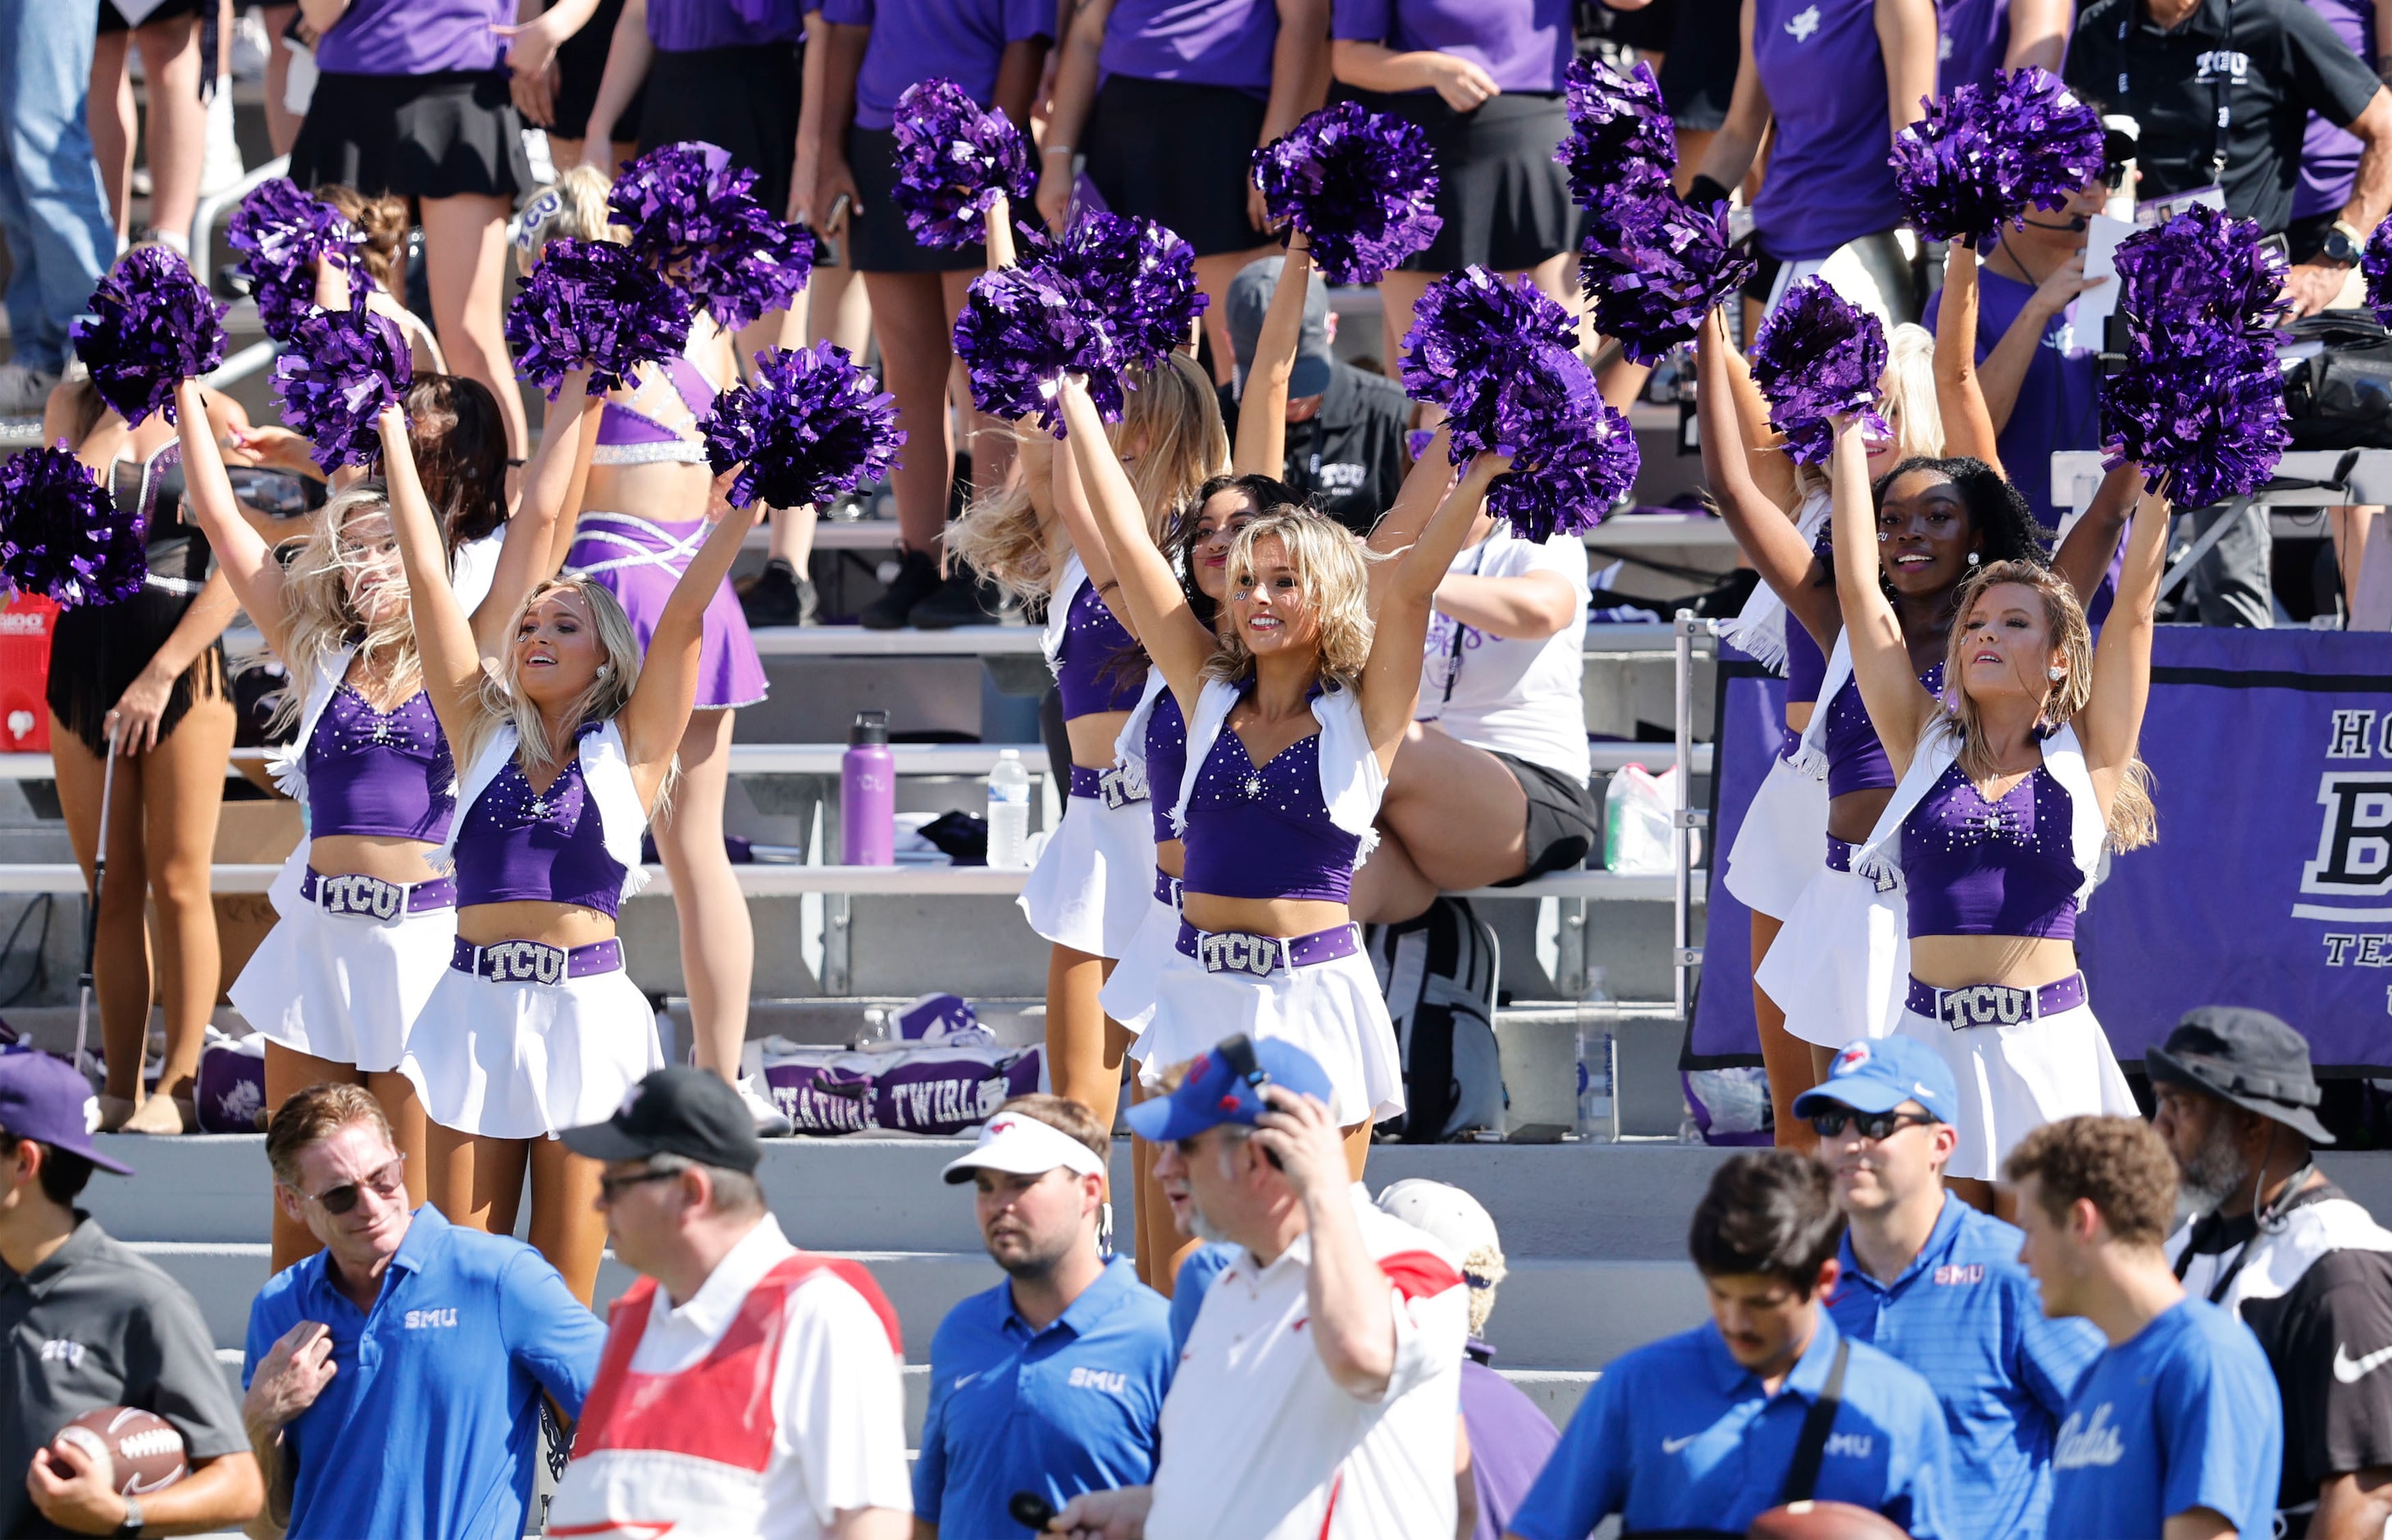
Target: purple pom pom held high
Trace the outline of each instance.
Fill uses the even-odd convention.
[[[381,455],[378,418],[384,407],[401,403],[413,376],[410,347],[396,323],[388,317],[363,307],[339,311],[316,310],[302,321],[292,346],[277,360],[271,384],[286,423],[314,446],[314,459],[328,474],[342,464],[370,464]]]
[[[1253,152],[1253,173],[1273,220],[1289,220],[1306,236],[1316,264],[1332,284],[1372,284],[1397,265],[1432,244],[1443,224],[1435,211],[1439,180],[1427,134],[1418,126],[1348,100],[1317,111],[1297,124],[1288,135]]]
[[[1405,337],[1400,376],[1410,395],[1447,408],[1451,419],[1450,456],[1456,465],[1485,450],[1515,451],[1540,414],[1566,418],[1586,416],[1593,390],[1592,378],[1576,354],[1577,333],[1567,313],[1525,277],[1514,284],[1482,268],[1471,266],[1431,283],[1414,309],[1414,324]]]
[[[710,464],[718,476],[737,466],[728,495],[733,504],[747,508],[759,499],[774,507],[819,506],[866,479],[878,479],[892,466],[907,435],[896,426],[893,398],[880,391],[872,376],[854,364],[846,351],[825,341],[809,349],[765,349],[757,356],[757,383],[722,393],[701,426]]]
[[[2055,210],[2100,174],[2105,163],[2104,136],[2099,115],[2047,72],[2033,66],[1999,74],[1993,85],[1965,84],[1928,104],[1925,116],[1897,135],[1891,158],[1907,220],[1930,239],[1990,242],[2004,223],[2017,219],[2030,203]]]
[[[897,150],[897,177],[891,194],[918,242],[942,249],[959,249],[984,239],[983,218],[1001,193],[1018,204],[1033,195],[1037,182],[1026,137],[1002,112],[984,111],[954,81],[935,77],[916,83],[900,97],[892,119]]]
[[[1580,59],[1569,64],[1566,78],[1566,108],[1570,129],[1552,158],[1568,170],[1572,197],[1589,211],[1618,193],[1648,191],[1657,186],[1667,187],[1676,164],[1674,126],[1650,66],[1641,62],[1625,75],[1598,59]]]
[[[627,248],[611,242],[564,239],[551,241],[506,314],[505,333],[519,376],[543,388],[552,401],[560,394],[566,374],[576,368],[590,369],[592,394],[619,387],[640,363],[671,358],[684,346],[692,317],[690,297]]]
[[[1633,483],[1642,461],[1632,427],[1625,415],[1596,399],[1592,412],[1572,421],[1552,424],[1515,457],[1514,468],[1496,477],[1488,490],[1488,511],[1507,520],[1521,538],[1540,543],[1557,534],[1580,534],[1595,527]]]
[[[1089,209],[1078,215],[1055,253],[1055,265],[1105,318],[1123,361],[1150,368],[1189,339],[1193,322],[1206,308],[1210,299],[1198,289],[1192,247],[1167,228],[1147,219]]]
[[[138,516],[121,515],[92,472],[62,446],[56,448],[32,448],[0,464],[0,577],[20,592],[42,594],[67,608],[120,603],[138,593],[146,577],[145,533]]]
[[[1797,463],[1818,464],[1827,460],[1832,448],[1832,416],[1854,415],[1871,436],[1891,437],[1891,430],[1875,409],[1889,355],[1883,327],[1876,316],[1848,303],[1822,280],[1813,277],[1792,287],[1759,328],[1750,353],[1752,375],[1770,403],[1770,424],[1786,437],[1786,451]]]
[[[2152,325],[2195,317],[2209,324],[2244,331],[2262,331],[2272,327],[2283,307],[2282,289],[2287,268],[2283,255],[2268,243],[2256,222],[2205,205],[2194,205],[2153,228],[2138,230],[2120,242],[2113,257],[2121,287],[2117,308]]]
[[[239,267],[250,283],[265,332],[287,346],[303,316],[317,307],[316,265],[328,255],[354,272],[365,238],[339,211],[281,176],[263,182],[245,196],[227,225],[227,242],[243,256]]]
[[[1741,248],[1730,242],[1727,203],[1716,202],[1707,211],[1695,209],[1665,183],[1650,189],[1624,192],[1590,211],[1581,245],[1580,281],[1603,335],[1617,338],[1630,359],[1649,364],[1696,334],[1706,316],[1749,280],[1758,264]]]
[[[1008,419],[1036,418],[1059,439],[1066,435],[1056,392],[1064,372],[1086,374],[1091,399],[1107,421],[1119,421],[1125,406],[1120,374],[1124,359],[1109,321],[1067,276],[1044,262],[986,272],[972,283],[953,332],[954,349],[968,370],[974,401],[982,411]]]
[[[783,308],[808,282],[819,246],[812,232],[786,224],[751,195],[757,174],[732,163],[728,151],[701,140],[659,146],[629,163],[607,195],[611,224],[626,228],[629,247],[727,330],[737,330],[774,309]]]
[[[154,411],[163,411],[169,423],[176,421],[172,394],[182,379],[202,377],[222,363],[227,339],[221,321],[228,307],[211,298],[181,255],[162,244],[133,247],[103,279],[89,300],[93,316],[77,320],[70,329],[76,354],[88,366],[95,389],[130,424],[139,424]]]
[[[2380,323],[2392,328],[2392,222],[2377,225],[2363,249],[2360,265],[2366,286],[2366,304]]]

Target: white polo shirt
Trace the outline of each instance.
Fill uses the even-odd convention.
[[[1467,1289],[1452,1255],[1432,1237],[1379,1211],[1358,1182],[1350,1189],[1363,1242],[1389,1281],[1388,1308],[1397,1338],[1389,1385],[1377,1399],[1358,1398],[1332,1382],[1307,1333],[1308,1234],[1266,1268],[1244,1251],[1213,1282],[1185,1347],[1160,1419],[1163,1454],[1145,1533],[1150,1540],[1450,1540],[1457,1523],[1454,1462],[1461,1372],[1467,1338]]]
[[[1425,633],[1424,669],[1415,714],[1466,744],[1512,755],[1585,783],[1592,773],[1582,696],[1583,647],[1589,610],[1589,567],[1585,545],[1577,534],[1557,534],[1542,543],[1524,540],[1501,520],[1486,540],[1457,554],[1449,570],[1455,577],[1517,578],[1548,571],[1562,578],[1576,597],[1570,621],[1554,635],[1540,639],[1507,639],[1486,633],[1436,610]]]

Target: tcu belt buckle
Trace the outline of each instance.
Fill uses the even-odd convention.
[[[1108,808],[1117,810],[1147,799],[1148,788],[1144,774],[1135,767],[1116,765],[1099,772],[1098,779],[1099,798]]]
[[[1941,992],[1940,1004],[1946,1024],[1955,1029],[1977,1026],[2015,1024],[2026,1019],[2030,1012],[2031,991],[1989,984]]]
[[[550,986],[564,979],[568,954],[562,948],[531,941],[516,940],[484,946],[480,952],[485,975],[494,982],[532,982]]]
[[[318,883],[318,901],[320,908],[327,914],[358,916],[387,923],[398,916],[405,904],[406,891],[403,887],[360,873],[320,878]]]
[[[1281,959],[1282,945],[1278,939],[1235,932],[1204,934],[1200,943],[1200,955],[1208,972],[1244,972],[1258,977],[1267,976],[1278,970]]]

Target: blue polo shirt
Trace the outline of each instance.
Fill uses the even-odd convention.
[[[2272,1533],[2282,1455],[2283,1427],[2280,1394],[2265,1353],[2248,1328],[2223,1309],[2189,1298],[2159,1315],[2126,1343],[2105,1350],[2079,1381],[2056,1442],[2049,1535],[2100,1535],[2112,1540],[2161,1540],[2167,1518],[2199,1507],[2218,1512],[2246,1537]]]
[[[2017,1262],[2022,1232],[1947,1195],[1930,1236],[1910,1267],[1888,1285],[1862,1273],[1847,1233],[1841,1251],[1843,1273],[1827,1303],[1838,1326],[1856,1341],[1869,1343],[1912,1368],[1926,1380],[1942,1404],[1952,1450],[1947,1515],[1957,1533],[1974,1540],[2036,1540],[2045,1533],[2053,1442],[2074,1388],[2104,1346],[2100,1332],[2085,1320],[2046,1318],[2033,1277]]]
[[[1058,1509],[1081,1492],[1150,1483],[1159,1455],[1159,1416],[1176,1364],[1165,1299],[1138,1281],[1132,1262],[1117,1258],[1055,1321],[1034,1334],[1014,1311],[1010,1282],[963,1300],[947,1314],[932,1340],[930,1398],[914,1479],[915,1511],[946,1540],[1017,1540],[1025,1532],[1007,1512],[1008,1500],[1019,1491],[1041,1494]]]
[[[294,1537],[374,1535],[379,1540],[446,1540],[449,1537],[522,1537],[540,1450],[538,1396],[545,1390],[569,1418],[577,1417],[597,1369],[605,1328],[539,1253],[517,1240],[455,1227],[428,1203],[416,1210],[371,1311],[364,1313],[327,1277],[322,1252],[275,1274],[252,1304],[243,1372],[246,1386],[274,1342],[303,1320],[329,1326],[336,1372],[314,1403],[284,1429],[284,1453],[296,1458],[296,1483],[289,1534]]]
[[[1730,1354],[1714,1326],[1706,1325],[1638,1349],[1611,1363],[1589,1391],[1508,1528],[1525,1540],[1584,1540],[1607,1515],[1621,1514],[1623,1532],[1707,1529],[1742,1534],[1760,1513],[1778,1505],[1802,1423],[1826,1379],[1840,1335],[1827,1312],[1820,1311],[1812,1340],[1774,1397]],[[1878,1510],[1920,1540],[1949,1540],[1947,1438],[1934,1394],[1917,1374],[1873,1348],[1854,1343],[1813,1497]]]

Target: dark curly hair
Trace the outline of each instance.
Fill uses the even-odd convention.
[[[2010,560],[2044,564],[2048,560],[2040,527],[2022,492],[1998,471],[1975,457],[1912,457],[1903,460],[1872,485],[1872,507],[1881,510],[1887,491],[1896,479],[1912,471],[1929,471],[1952,481],[1969,513],[1972,530],[1982,536],[1982,561],[1988,565]]]
[[[1179,511],[1170,529],[1166,552],[1179,574],[1193,614],[1209,628],[1216,624],[1216,603],[1202,592],[1195,580],[1193,550],[1202,538],[1202,514],[1213,496],[1226,490],[1241,490],[1254,505],[1257,517],[1282,511],[1312,511],[1306,496],[1280,479],[1257,473],[1216,476],[1203,482],[1192,499]]]
[[[1694,1265],[1706,1276],[1767,1275],[1809,1297],[1826,1262],[1838,1255],[1845,1217],[1834,1205],[1830,1181],[1824,1165],[1789,1148],[1749,1152],[1733,1157],[1718,1168],[1690,1222],[1689,1249]]]
[[[505,485],[508,459],[504,424],[495,396],[478,381],[462,375],[419,372],[407,392],[404,403],[410,426],[410,439],[426,499],[440,518],[449,552],[489,534],[509,518]]]
[[[2162,1245],[2175,1221],[2179,1174],[2164,1141],[2138,1117],[2086,1115],[2069,1117],[2034,1129],[2010,1152],[2003,1170],[2008,1181],[2020,1185],[2031,1177],[2038,1182],[2037,1196],[2048,1219],[2060,1223],[2078,1199],[2090,1200],[2115,1238],[2130,1246],[2156,1248]]]

